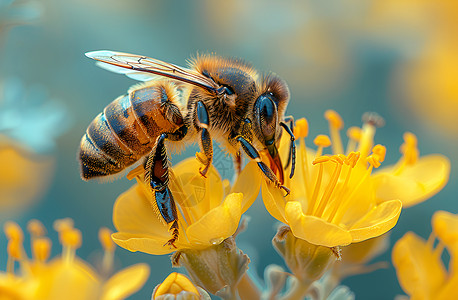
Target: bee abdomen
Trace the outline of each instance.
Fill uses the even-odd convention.
[[[121,171],[133,163],[138,159],[115,135],[108,123],[104,113],[100,113],[90,124],[81,142],[80,157],[82,164],[82,177],[85,179],[90,179],[94,177],[105,176],[117,173]]]

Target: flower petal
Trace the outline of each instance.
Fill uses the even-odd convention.
[[[138,235],[143,235],[154,236],[160,239],[170,239],[170,234],[166,225],[153,210],[150,200],[147,197],[147,193],[138,183],[128,190],[119,196],[114,205],[113,212],[113,221],[114,225],[117,230],[126,234],[130,233],[134,233]]]
[[[139,290],[145,283],[149,276],[150,270],[149,266],[146,264],[135,264],[137,265],[130,266],[120,271],[111,277],[104,285],[101,300],[124,299]]]
[[[348,231],[334,224],[329,223],[322,219],[314,216],[306,215],[302,212],[301,204],[297,201],[290,201],[286,203],[285,210],[285,215],[288,225],[290,226],[294,236],[305,240],[312,244],[325,246],[328,247],[342,246],[350,244],[352,241],[352,237]]]
[[[433,216],[432,220],[433,230],[434,232],[442,242],[448,246],[456,246],[458,242],[458,215],[453,214],[445,211],[436,211]]]
[[[442,189],[448,181],[450,170],[450,161],[444,156],[435,154],[422,157],[414,164],[410,166],[405,166],[403,170],[398,174],[394,174],[394,168],[385,168],[375,174],[374,179],[377,191],[377,197],[384,201],[391,199],[400,199],[405,207],[410,207],[428,199],[434,195]]]
[[[159,255],[168,254],[173,252],[177,249],[167,246],[164,246],[171,237],[170,235],[167,237],[160,237],[142,234],[137,234],[122,232],[119,232],[112,234],[112,238],[115,243],[121,247],[133,252],[139,251],[142,252],[155,255]],[[181,244],[179,240],[175,244],[179,249],[186,248],[190,248],[190,246],[186,247],[186,245]]]
[[[254,161],[250,161],[244,168],[238,177],[234,185],[231,190],[231,193],[243,193],[242,213],[244,213],[253,203],[256,199],[258,195],[261,184],[261,180],[263,180],[257,165]]]
[[[239,223],[241,216],[242,203],[243,195],[239,193],[234,193],[227,196],[222,205],[215,208],[206,213],[202,218],[188,227],[186,231],[187,238],[191,244],[196,245],[208,246],[221,243],[225,239],[235,233]]]
[[[285,201],[283,197],[282,191],[271,184],[267,184],[264,179],[262,182],[262,198],[265,206],[268,212],[275,218],[281,222],[288,224],[284,216],[285,205]]]
[[[352,226],[350,233],[352,236],[353,242],[360,242],[372,238],[379,236],[385,233],[395,226],[397,222],[401,212],[402,204],[400,200],[390,200],[382,203],[375,207],[371,210],[361,219],[357,223]]]
[[[441,261],[440,256],[433,252],[430,246],[423,240],[409,231],[394,245],[392,255],[392,261],[397,273],[398,280],[403,290],[410,295],[414,294],[421,295],[426,299],[433,299],[433,296],[444,283],[446,276],[446,271]]]

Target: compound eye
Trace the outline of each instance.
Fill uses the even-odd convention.
[[[258,125],[266,143],[266,145],[274,142],[274,141],[278,119],[277,107],[273,98],[274,98],[272,93],[265,93],[258,97],[255,103],[254,107],[255,111],[255,115],[258,121]]]

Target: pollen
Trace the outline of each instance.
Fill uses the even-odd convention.
[[[23,241],[23,236],[24,238],[23,232],[19,225],[16,223],[11,221],[7,221],[4,225],[4,230],[5,234],[9,240],[13,240],[21,242]]]
[[[344,124],[344,123],[341,117],[336,111],[332,110],[327,110],[324,115],[324,116],[328,121],[331,127],[333,127],[339,130],[343,128]]]
[[[307,137],[309,132],[309,127],[308,122],[306,118],[301,118],[296,121],[294,129],[294,137],[295,135],[296,139],[303,138]]]
[[[331,141],[329,137],[326,135],[319,135],[314,139],[314,143],[316,146],[323,147],[329,147],[331,145]]]

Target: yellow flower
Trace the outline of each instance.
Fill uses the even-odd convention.
[[[351,129],[350,139],[345,155],[339,131],[343,126],[343,122],[338,114],[333,111],[327,111],[325,115],[329,122],[332,141],[325,135],[319,136],[313,141],[319,148],[315,151],[306,148],[304,138],[308,131],[302,127],[308,127],[305,119],[299,120],[296,124],[295,132],[299,141],[299,146],[296,157],[296,173],[292,179],[287,178],[285,183],[291,190],[291,194],[285,198],[279,190],[274,187],[263,182],[262,192],[264,204],[271,215],[280,221],[289,225],[294,236],[305,240],[310,243],[328,247],[343,246],[362,241],[381,235],[391,229],[396,223],[399,217],[402,205],[400,200],[377,201],[376,189],[371,175],[373,168],[377,168],[384,159],[385,149],[382,145],[373,146],[373,138],[376,126],[384,120],[374,115],[366,115],[366,121],[362,130]],[[288,143],[283,138],[279,150],[281,155],[287,153]],[[324,148],[332,145],[333,155],[322,155]],[[282,161],[287,161],[286,155],[282,155]],[[373,154],[368,155],[372,148]]]
[[[192,249],[197,250],[220,244],[224,240],[235,233],[242,215],[255,200],[259,191],[260,177],[250,178],[251,172],[242,172],[229,194],[229,185],[227,181],[222,181],[220,176],[214,167],[210,168],[206,178],[202,177],[198,172],[200,165],[196,159],[188,159],[175,166],[170,174],[170,189],[177,205],[179,229],[178,239],[175,243],[176,249],[165,245],[171,236],[169,229],[159,214],[152,193],[146,184],[141,179],[137,179],[137,184],[118,197],[114,206],[113,217],[113,223],[118,231],[112,235],[113,240],[120,246],[131,251],[138,251],[157,255],[170,253],[177,250]],[[257,167],[251,162],[246,168],[252,170]],[[244,190],[244,195],[231,192]]]
[[[22,246],[23,238],[22,231],[18,225],[9,221],[5,225],[5,232],[9,240],[8,247],[8,260],[6,273],[0,273],[0,299],[4,296],[8,299],[45,299],[49,300],[56,299],[102,299],[106,300],[113,299],[124,299],[142,287],[149,275],[149,267],[144,264],[138,264],[127,268],[115,274],[108,279],[100,275],[89,265],[75,255],[75,250],[81,246],[81,232],[73,227],[72,219],[56,221],[55,226],[59,233],[59,238],[63,247],[63,254],[47,262],[51,251],[51,241],[44,236],[45,231],[41,223],[35,220],[29,222],[28,228],[31,235],[32,259],[28,258]],[[102,241],[106,253],[115,250]],[[20,272],[16,273],[14,269],[15,262],[20,262]]]
[[[405,208],[415,205],[430,198],[440,191],[445,186],[448,181],[450,172],[450,162],[448,158],[439,154],[433,154],[420,157],[417,147],[417,137],[413,134],[408,132],[404,134],[404,143],[401,147],[401,151],[403,155],[395,165],[379,169],[374,175],[374,182],[377,192],[377,197],[379,201],[383,201],[394,198],[401,200]]]
[[[432,222],[433,226],[433,232],[427,242],[410,232],[403,236],[394,246],[392,256],[393,264],[396,269],[399,282],[403,290],[413,299],[458,299],[458,274],[456,270],[456,263],[458,256],[457,240],[458,234],[458,215],[454,215],[443,211],[438,211],[433,216]],[[450,264],[447,272],[441,258],[444,247],[447,247],[450,257]],[[437,236],[439,241],[434,248],[434,242]]]
[[[2,167],[2,172],[0,172],[0,210],[4,215],[7,211],[9,218],[12,212],[21,211],[30,206],[33,201],[40,197],[48,186],[54,163],[53,159],[45,156],[41,156],[30,151],[24,146],[0,135],[0,164]]]
[[[195,286],[186,276],[175,272],[173,272],[160,284],[153,290],[152,300],[171,299],[195,300],[204,299],[210,299],[210,296],[204,290],[200,288]]]

